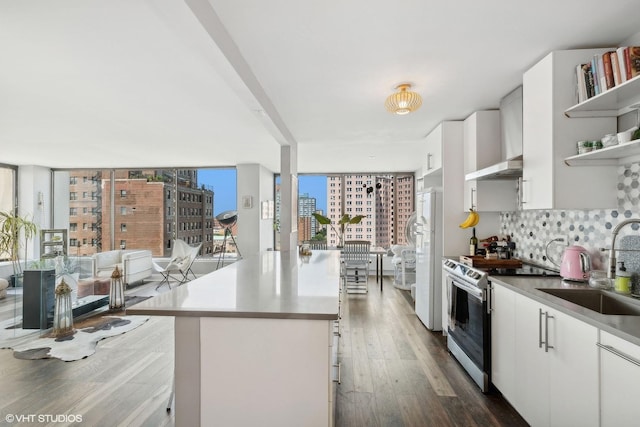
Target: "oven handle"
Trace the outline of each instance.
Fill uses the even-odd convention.
[[[487,314],[491,315],[493,310],[492,305],[492,293],[493,287],[490,283],[487,288],[486,294],[487,302]]]
[[[468,294],[481,301],[483,301],[483,289],[470,285],[465,282],[457,280],[454,276],[448,275],[450,279],[452,284],[468,293]]]

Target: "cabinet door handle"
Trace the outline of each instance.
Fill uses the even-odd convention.
[[[524,194],[525,196],[524,183],[528,181],[527,180],[521,179],[520,182],[520,187],[519,191],[520,195],[520,205],[523,205],[527,203],[524,199],[525,199]]]
[[[341,364],[339,363],[337,364],[335,364],[332,366],[337,368],[337,378],[332,381],[339,383],[337,384],[341,384]]]
[[[549,349],[553,349],[554,347],[550,345],[549,346],[548,340],[549,342],[549,334],[548,321],[550,318],[554,320],[554,316],[549,315],[548,312],[545,312],[545,352],[548,352]]]
[[[615,355],[620,357],[625,360],[635,365],[640,367],[640,360],[637,359],[620,351],[613,347],[609,345],[604,345],[600,343],[596,343],[597,346],[605,350],[610,352]]]
[[[542,338],[542,319],[544,312],[543,314],[542,309],[539,308],[539,348],[542,348],[542,345],[545,344],[545,343]]]
[[[427,170],[431,170],[432,169],[431,162],[432,155],[433,154],[429,153],[427,155]]]
[[[473,209],[477,211],[477,207],[475,203],[474,202],[474,194],[476,191],[476,189],[472,187],[470,190],[471,190],[471,195],[470,193],[471,199],[471,209]]]
[[[492,310],[493,312],[492,303],[492,298],[491,293],[493,289],[493,285],[489,285],[487,289],[487,314],[491,314]]]

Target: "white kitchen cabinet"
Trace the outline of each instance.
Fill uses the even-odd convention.
[[[550,420],[552,426],[598,426],[599,409],[598,404],[598,352],[595,344],[598,334],[598,329],[573,317],[554,310],[554,319],[550,319],[549,328],[549,341],[554,348],[549,350],[550,358]]]
[[[596,345],[599,331],[594,327],[522,295],[518,294],[515,298],[516,323],[515,354],[516,390],[512,404],[531,426],[599,426],[598,388],[598,353]]]
[[[441,173],[442,165],[443,124],[440,124],[431,132],[426,136],[426,145],[427,151],[424,168],[424,175],[438,174]]]
[[[442,203],[440,208],[442,217],[442,254],[455,256],[468,253],[468,244],[470,236],[470,230],[461,229],[459,225],[467,216],[462,207],[464,183],[463,159],[461,155],[463,148],[463,121],[443,121],[430,132],[425,141],[427,152],[432,154],[429,170],[425,165],[420,171],[416,171],[416,175],[422,178],[422,189],[433,187],[439,187],[442,191]],[[442,310],[446,314],[446,289],[443,279],[442,299],[443,303]],[[443,315],[443,333],[446,334],[446,315]],[[489,225],[489,220],[481,222]],[[495,221],[498,227],[499,222]]]
[[[637,398],[640,394],[640,347],[627,341],[601,330],[600,335],[600,369],[601,403],[601,427],[636,426],[640,419],[640,405],[638,405]]]
[[[430,169],[426,165],[415,174],[422,177],[422,189],[433,187],[438,187],[442,190],[443,238],[443,247],[442,253],[446,255],[456,255],[468,253],[469,230],[460,229],[459,225],[467,216],[462,207],[464,183],[463,160],[461,153],[463,149],[463,121],[443,121],[430,132],[425,141],[427,152],[432,153]]]
[[[517,331],[515,339],[515,357],[516,387],[514,398],[510,400],[514,407],[531,426],[549,426],[549,357],[544,348],[539,346],[541,336],[544,336],[544,316],[539,311],[543,306],[535,301],[517,294],[515,300],[516,321],[514,326]]]
[[[607,166],[569,167],[563,160],[577,153],[577,141],[600,139],[603,135],[616,132],[616,117],[568,118],[564,111],[576,103],[575,79],[576,65],[590,61],[594,54],[604,52],[609,49],[581,49],[551,52],[523,74],[523,177],[521,197],[522,209],[587,209],[617,207],[616,190],[618,176],[616,170]],[[584,188],[588,188],[588,197],[584,196]]]
[[[492,284],[490,292],[491,316],[491,372],[492,382],[500,391],[506,399],[510,401],[515,394],[515,338],[516,334],[515,325],[515,293],[502,285]]]
[[[499,110],[486,110],[474,112],[464,122],[464,138],[463,142],[464,164],[464,173],[467,174],[496,164],[501,161],[501,149],[500,114]],[[514,180],[470,180],[464,182],[464,208],[465,212],[471,209],[481,212],[489,212],[512,211],[516,209],[516,184]]]

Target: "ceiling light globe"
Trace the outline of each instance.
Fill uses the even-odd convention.
[[[399,91],[389,96],[385,102],[385,106],[388,111],[398,115],[405,115],[418,109],[422,104],[422,98],[415,92],[407,91],[412,86],[408,84],[402,84],[396,87]]]

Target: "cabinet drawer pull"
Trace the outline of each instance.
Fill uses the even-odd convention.
[[[620,357],[625,360],[635,365],[640,367],[640,360],[639,360],[620,351],[613,347],[608,345],[604,345],[600,343],[596,343],[597,346],[605,350],[610,352],[615,355]]]
[[[332,365],[332,366],[336,368],[337,368],[337,378],[332,380],[334,381],[332,382],[338,382],[336,383],[341,384],[341,364],[340,363]]]
[[[544,313],[543,314],[542,309],[539,308],[539,348],[542,348],[542,346],[544,343],[543,339],[542,338],[542,317]]]
[[[548,349],[553,349],[554,347],[550,345],[549,344],[548,342],[549,340],[548,318],[554,319],[554,316],[550,316],[547,311],[546,313],[545,311],[545,352],[548,352]]]

